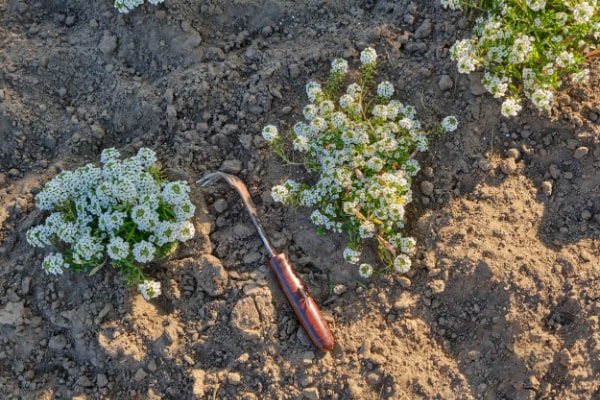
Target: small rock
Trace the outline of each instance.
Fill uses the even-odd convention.
[[[536,391],[540,388],[540,382],[534,375],[527,377],[523,382],[523,389],[526,389]]]
[[[438,83],[439,88],[443,91],[446,91],[452,88],[454,84],[450,76],[448,75],[442,75],[439,80]]]
[[[493,164],[488,160],[484,158],[481,158],[477,163],[477,165],[481,170],[486,172],[489,171],[494,168]]]
[[[402,276],[398,278],[398,282],[401,287],[405,289],[408,289],[411,285],[411,281],[408,277],[404,276]]]
[[[207,293],[211,296],[221,295],[224,291],[228,280],[228,276],[227,272],[219,260],[214,256],[206,254],[201,257],[197,262],[193,262],[194,273],[199,286]]]
[[[81,376],[77,379],[76,384],[77,386],[86,387],[93,387],[94,385],[90,379],[83,375],[84,376]]]
[[[432,183],[428,181],[422,181],[420,186],[422,194],[428,197],[432,195],[434,187]]]
[[[13,178],[15,178],[19,177],[21,173],[18,169],[14,168],[12,168],[8,171],[8,175]]]
[[[58,352],[62,351],[66,346],[67,342],[66,338],[62,335],[56,335],[51,338],[50,339],[48,343],[48,348],[51,350]]]
[[[65,25],[69,27],[74,25],[76,21],[76,20],[75,16],[71,15],[69,17],[68,15],[65,21]]]
[[[340,284],[338,284],[334,286],[333,291],[334,294],[339,296],[343,294],[347,291],[347,286]]]
[[[378,374],[374,372],[371,372],[367,374],[366,378],[367,384],[374,387],[379,385],[381,381],[381,376]]]
[[[97,387],[101,388],[105,387],[108,383],[108,380],[105,374],[104,374],[101,373],[96,376],[96,383]]]
[[[221,164],[220,170],[226,173],[233,174],[238,174],[242,169],[242,161],[234,159],[235,160],[225,160],[222,165]]]
[[[110,55],[116,50],[117,46],[117,36],[112,34],[109,30],[105,30],[100,42],[98,46],[99,50],[106,56]]]
[[[478,96],[482,95],[487,92],[486,88],[484,86],[481,81],[481,75],[478,73],[472,73],[468,76],[470,80],[469,90],[474,96]]]
[[[21,293],[22,295],[26,295],[29,293],[31,286],[32,278],[29,276],[27,276],[23,278],[21,284]]]
[[[231,372],[227,374],[227,382],[230,384],[235,385],[239,385],[242,381],[242,377],[240,373],[236,372]]]
[[[587,147],[581,146],[583,147],[578,147],[574,152],[574,157],[578,159],[580,159],[586,156],[589,152],[589,148]]]
[[[511,175],[516,173],[518,171],[518,167],[516,162],[514,158],[509,158],[504,160],[503,160],[501,164],[500,163],[500,168],[503,173],[507,175]]]
[[[541,188],[544,194],[548,197],[549,197],[552,195],[553,189],[553,185],[552,181],[548,180],[543,182],[542,181]]]
[[[430,282],[427,286],[431,291],[434,294],[439,294],[445,291],[445,283],[442,279],[438,279]]]
[[[297,332],[296,335],[300,342],[305,346],[311,346],[311,342],[310,339],[302,327],[299,327]]]
[[[590,220],[592,217],[592,213],[588,210],[583,210],[581,214],[581,218],[584,220]]]
[[[414,36],[415,39],[423,39],[429,37],[432,32],[432,27],[433,29],[432,23],[430,19],[425,19],[422,24],[418,27],[413,36]]]
[[[516,160],[517,160],[520,158],[520,154],[519,150],[515,148],[511,148],[506,151],[506,155],[508,158],[512,158]]]
[[[579,254],[581,258],[584,262],[591,262],[594,258],[587,250],[583,249],[582,249]]]
[[[155,372],[157,370],[157,366],[155,361],[151,359],[147,365],[147,369],[151,372]]]
[[[319,393],[317,388],[313,387],[309,387],[302,390],[301,395],[303,399],[312,400],[319,400]]]
[[[530,129],[524,128],[520,133],[521,137],[525,139],[529,138],[530,137],[532,133]]]
[[[220,214],[227,210],[228,206],[227,201],[224,199],[217,199],[213,204],[213,206],[216,212]]]
[[[145,379],[147,375],[146,371],[142,368],[139,368],[135,374],[134,379],[136,382],[140,382]]]
[[[560,176],[560,170],[555,164],[551,164],[549,168],[549,171],[553,179],[558,179]]]

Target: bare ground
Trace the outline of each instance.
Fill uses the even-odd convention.
[[[586,399],[600,397],[599,255],[600,209],[600,92],[600,67],[596,58],[590,82],[579,88],[565,88],[548,116],[526,109],[518,119],[501,119],[498,102],[482,92],[476,78],[458,74],[447,54],[452,42],[469,34],[469,20],[441,8],[436,1],[404,1],[168,0],[160,7],[144,6],[126,16],[116,14],[111,1],[0,1],[0,344],[0,396],[4,399],[380,399]],[[408,276],[384,276],[362,283],[355,268],[340,261],[346,238],[334,235],[317,237],[305,210],[294,211],[271,202],[269,188],[287,177],[302,177],[303,169],[286,166],[269,152],[259,133],[266,122],[287,126],[300,118],[306,80],[326,78],[331,59],[342,56],[356,64],[359,51],[371,45],[380,53],[380,76],[395,83],[400,100],[415,105],[422,120],[457,114],[461,123],[457,133],[435,138],[416,183],[409,228],[421,245]],[[242,177],[248,184],[268,233],[277,248],[288,252],[331,325],[337,344],[331,353],[320,353],[307,340],[268,269],[267,257],[235,194],[223,184],[195,192],[197,237],[170,259],[150,266],[150,273],[163,283],[163,296],[149,304],[108,267],[92,277],[75,274],[45,276],[39,266],[44,253],[28,247],[23,234],[44,217],[33,205],[34,196],[57,171],[97,161],[102,148],[115,147],[125,153],[143,146],[155,149],[168,176],[194,181],[210,170],[225,169]]]

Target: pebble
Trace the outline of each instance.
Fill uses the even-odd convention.
[[[504,160],[503,160],[501,164],[500,163],[500,168],[503,173],[507,175],[511,175],[516,173],[518,169],[517,163],[516,162],[514,158],[509,158]]]
[[[221,198],[222,199],[217,199],[213,204],[213,206],[216,212],[220,214],[227,210],[228,206],[228,204],[226,200]]]
[[[304,388],[301,393],[301,395],[303,399],[312,400],[319,400],[320,396],[319,395],[318,389],[314,387],[307,387],[309,388]]]
[[[516,160],[517,160],[520,158],[520,154],[519,150],[515,148],[511,148],[506,151],[506,155],[508,158],[512,158]]]
[[[410,279],[408,277],[402,276],[398,278],[398,282],[401,287],[405,289],[409,288],[410,287],[412,283]]]
[[[481,82],[481,78],[480,74],[476,74],[472,73],[473,74],[469,74],[470,83],[469,88],[470,92],[475,96],[479,96],[484,94],[488,91],[486,89]]]
[[[242,169],[242,161],[235,159],[231,160],[225,160],[219,169],[223,172],[231,174],[238,174]]]
[[[29,276],[27,276],[23,278],[21,284],[21,293],[22,295],[26,295],[29,293],[31,286],[32,278]]]
[[[105,30],[98,46],[99,50],[106,56],[110,55],[116,50],[117,46],[117,36],[112,34],[109,30]]]
[[[105,374],[104,374],[101,373],[96,376],[96,383],[97,387],[101,388],[105,387],[108,383],[108,380]]]
[[[477,165],[481,170],[486,172],[492,170],[494,167],[492,163],[488,160],[484,158],[481,158],[477,163]]]
[[[551,164],[549,168],[549,171],[553,179],[558,179],[560,176],[560,170],[555,164]]]
[[[86,387],[90,387],[94,386],[94,385],[89,378],[87,378],[84,374],[77,379],[76,384],[78,386]]]
[[[439,80],[438,83],[440,90],[445,91],[449,90],[450,89],[454,86],[453,82],[450,76],[448,75],[442,75]]]
[[[414,36],[415,39],[422,39],[426,38],[431,35],[433,27],[430,19],[425,19],[422,24],[418,27],[413,36]]]
[[[552,195],[553,189],[553,185],[552,181],[548,180],[543,182],[542,183],[541,188],[544,194],[548,197],[549,197]]]
[[[236,372],[231,372],[227,374],[227,382],[233,385],[239,385],[242,381],[242,377],[240,373]]]
[[[588,210],[583,210],[581,214],[581,218],[584,220],[590,220],[592,217],[592,213]]]
[[[50,350],[57,351],[57,352],[61,351],[66,347],[67,343],[67,342],[66,338],[62,335],[56,335],[51,338],[50,339],[48,343],[48,347]]]
[[[139,382],[146,378],[147,374],[145,370],[143,368],[139,368],[135,374],[134,378],[136,382]]]
[[[432,183],[428,181],[422,181],[420,185],[421,190],[422,194],[429,197],[430,196],[434,193],[433,192],[434,187]]]
[[[578,147],[574,152],[574,157],[578,159],[580,159],[586,156],[589,152],[589,148],[584,146],[580,147]]]

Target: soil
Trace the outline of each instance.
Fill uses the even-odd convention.
[[[111,0],[92,1],[60,0],[28,1],[0,0],[0,365],[0,397],[6,399],[588,399],[600,397],[600,264],[598,244],[600,229],[600,62],[593,58],[591,80],[580,87],[564,86],[553,109],[544,116],[527,107],[517,119],[500,117],[499,101],[484,93],[476,75],[459,75],[447,52],[455,40],[469,36],[471,21],[460,13],[443,10],[438,1],[346,0],[168,0],[160,6],[144,5],[127,15],[118,15]],[[269,188],[287,178],[308,179],[302,168],[286,165],[271,153],[259,133],[267,122],[286,128],[301,118],[306,80],[325,80],[332,58],[345,57],[356,67],[360,51],[370,45],[379,52],[379,78],[394,82],[399,100],[414,105],[421,120],[457,115],[459,131],[434,138],[415,183],[407,230],[420,241],[408,275],[384,275],[365,281],[341,257],[347,239],[342,235],[317,236],[305,209],[290,209],[270,200]],[[274,248],[287,252],[332,327],[337,345],[327,354],[315,349],[302,331],[268,267],[268,257],[235,193],[223,183],[194,191],[197,237],[168,259],[151,265],[148,272],[162,283],[163,295],[148,303],[110,267],[90,277],[85,274],[45,275],[39,266],[45,252],[31,248],[24,239],[26,230],[45,217],[33,204],[34,196],[59,171],[98,161],[102,148],[114,147],[126,154],[143,146],[155,149],[167,176],[193,181],[219,168],[239,176],[247,183]]]

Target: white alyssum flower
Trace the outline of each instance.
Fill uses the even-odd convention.
[[[526,3],[529,8],[534,11],[539,11],[544,9],[546,5],[546,0],[527,0]]]
[[[459,10],[461,9],[460,0],[440,0],[441,4],[445,7],[443,8],[449,8],[453,10]]]
[[[388,99],[392,97],[394,93],[394,85],[388,81],[382,81],[377,87],[377,95],[385,99]]]
[[[322,90],[321,85],[317,82],[313,81],[309,81],[306,85],[306,90],[307,96],[309,99],[311,103],[314,103],[321,95],[322,97]]]
[[[145,280],[140,284],[138,286],[138,291],[141,293],[145,300],[149,301],[151,299],[157,297],[161,294],[161,283],[153,280]]]
[[[360,56],[360,60],[362,64],[367,65],[373,65],[375,64],[377,59],[377,55],[376,51],[372,48],[371,47],[367,47],[361,52]]]
[[[335,59],[334,59],[331,65],[331,73],[334,74],[344,75],[347,73],[348,67],[348,63],[345,59],[339,58]]]
[[[135,8],[143,4],[145,0],[115,0],[114,7],[121,13],[127,14],[128,13]],[[152,5],[157,5],[164,2],[164,0],[148,0]]]
[[[592,18],[594,14],[595,2],[594,0],[593,5],[586,1],[576,4],[573,8],[573,17],[575,21],[579,24],[583,24],[589,22]]]
[[[488,92],[492,94],[496,98],[503,97],[508,88],[508,80],[505,76],[500,76],[502,77],[491,75],[487,71],[482,79],[482,83]]]
[[[275,126],[271,125],[268,125],[263,128],[262,133],[263,138],[269,143],[271,143],[276,140],[279,136],[279,134],[278,130]]]
[[[64,262],[63,255],[60,253],[53,253],[46,256],[42,262],[42,266],[47,274],[59,275],[63,273],[64,269],[68,268],[70,266]]]
[[[290,196],[290,192],[288,188],[284,185],[278,185],[271,188],[271,196],[275,202],[280,202],[286,204],[289,200]]]
[[[588,81],[590,72],[589,69],[584,69],[584,70],[571,74],[570,79],[571,77],[571,82],[576,83],[580,83]]]
[[[308,120],[312,120],[319,115],[319,107],[318,107],[314,104],[309,104],[304,107],[303,112],[304,117]]]
[[[361,252],[348,247],[344,249],[343,253],[343,257],[345,261],[351,264],[355,264],[359,261],[361,253]]]
[[[409,271],[411,267],[411,259],[405,254],[400,254],[395,258],[393,263],[394,267],[395,270],[400,273],[405,273]]]
[[[181,242],[185,242],[193,238],[195,234],[195,228],[191,221],[183,221],[178,223],[178,229],[176,239],[177,240]]]
[[[547,89],[543,88],[536,88],[529,96],[532,102],[538,109],[543,110],[547,110],[552,106],[554,98],[553,92]]]
[[[155,246],[150,242],[143,240],[133,245],[133,254],[136,261],[140,263],[146,263],[154,260],[154,257],[156,250]]]
[[[458,119],[454,116],[447,116],[442,120],[441,124],[443,129],[447,132],[452,132],[456,130],[458,126]]]
[[[372,276],[373,272],[373,268],[372,264],[364,263],[359,266],[359,273],[360,277],[366,279]]]
[[[166,255],[174,249],[170,244],[192,239],[195,233],[194,225],[189,221],[195,211],[195,206],[189,199],[190,189],[186,181],[165,182],[161,183],[156,165],[156,155],[151,149],[141,148],[136,155],[124,160],[119,159],[120,154],[115,148],[102,150],[101,158],[102,168],[89,164],[72,171],[63,171],[50,181],[36,197],[36,205],[50,212],[43,225],[33,226],[26,234],[27,241],[33,246],[40,247],[55,245],[63,249],[63,253],[52,253],[41,264],[48,273],[59,274],[66,268],[74,266],[76,271],[90,270],[93,274],[107,262],[124,271],[129,284],[137,284],[144,275],[139,265],[153,260],[157,257]]]
[[[121,260],[125,259],[129,256],[130,252],[130,243],[125,241],[122,237],[112,237],[107,246],[107,252],[110,258],[114,260]]]
[[[506,98],[502,104],[501,108],[501,112],[503,116],[509,117],[518,115],[522,108],[518,99],[514,98]]]

